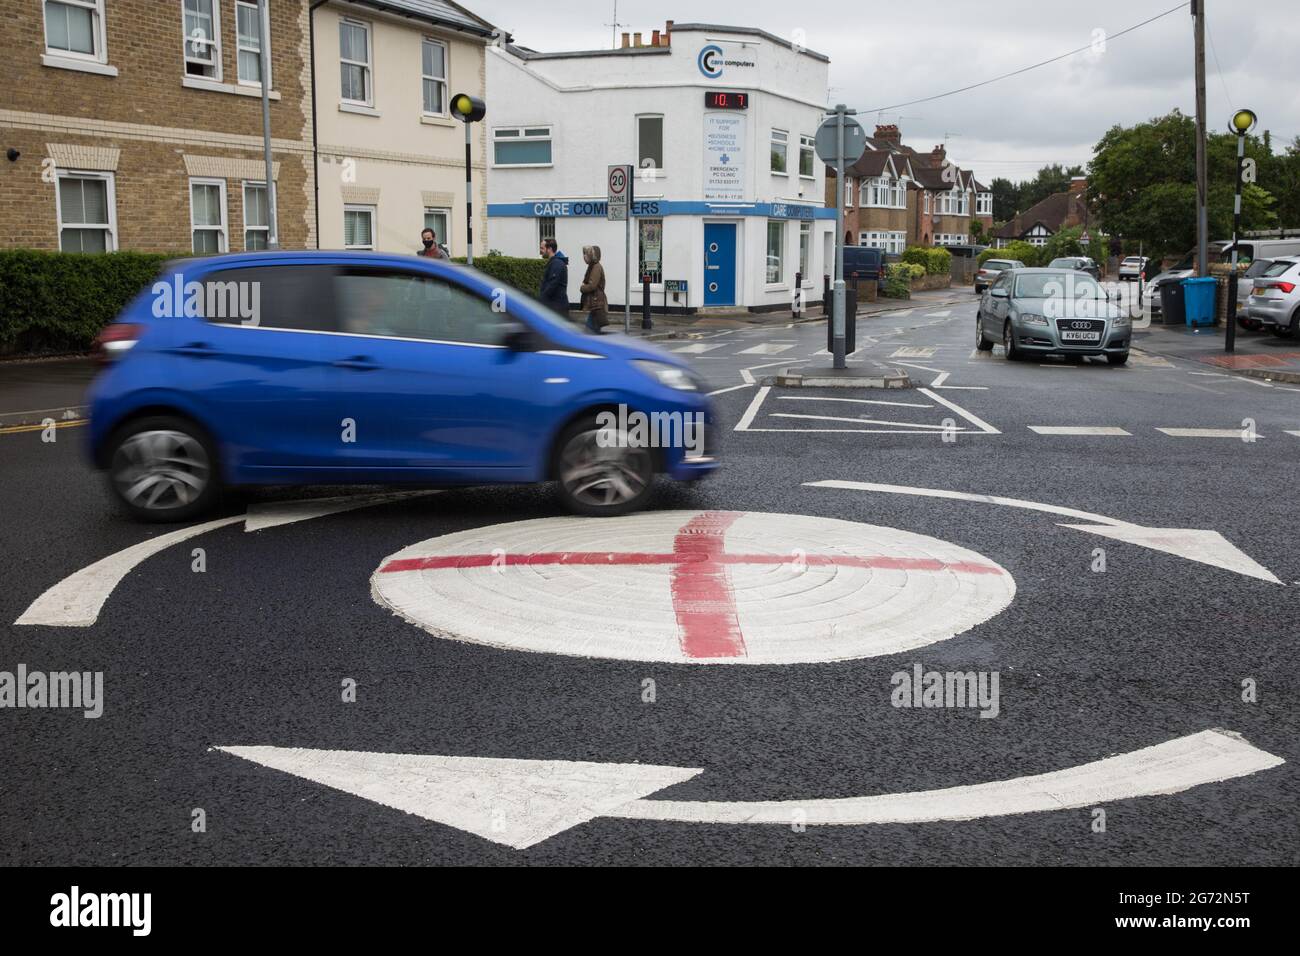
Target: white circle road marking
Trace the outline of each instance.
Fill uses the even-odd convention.
[[[484,527],[423,540],[385,559],[371,578],[374,600],[434,635],[502,648],[612,659],[684,663],[790,664],[834,661],[893,654],[946,640],[996,615],[1010,604],[1016,589],[1011,574],[979,554],[946,541],[901,530],[821,517],[739,512],[660,511],[607,519],[545,518]]]

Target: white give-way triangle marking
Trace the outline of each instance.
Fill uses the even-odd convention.
[[[1257,748],[1233,732],[1214,729],[1063,770],[986,783],[927,791],[829,799],[731,802],[650,800],[642,799],[663,788],[692,779],[701,769],[653,765],[396,754],[254,746],[219,747],[214,749],[518,849],[526,848],[596,817],[714,824],[853,825],[955,821],[1085,807],[1132,798],[1173,794],[1206,784],[1241,777],[1284,764],[1282,759]]]

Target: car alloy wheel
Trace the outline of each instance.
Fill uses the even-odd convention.
[[[561,443],[557,471],[563,497],[570,510],[589,515],[613,515],[635,510],[648,498],[654,475],[654,461],[650,448],[633,446],[624,430],[612,428],[600,428],[593,419],[570,430]]]
[[[162,513],[190,507],[204,495],[211,481],[211,465],[208,453],[201,443],[191,435],[175,430],[157,429],[137,432],[125,439],[115,452],[111,472],[113,482],[121,497],[131,508]]]
[[[990,351],[993,347],[994,343],[986,337],[984,330],[982,313],[977,312],[976,336],[976,346],[979,351]]]
[[[1014,332],[1012,323],[1010,319],[1005,322],[1004,331],[1003,342],[1006,358],[1012,361],[1018,360],[1019,356],[1014,343]]]

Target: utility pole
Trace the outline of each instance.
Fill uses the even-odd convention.
[[[1197,214],[1197,276],[1204,277],[1209,276],[1208,249],[1208,235],[1206,129],[1205,14],[1205,0],[1191,0],[1191,11],[1194,18],[1195,50],[1196,140]]]
[[[265,172],[265,192],[268,226],[267,249],[279,249],[278,220],[275,201],[269,99],[270,78],[269,9],[269,0],[259,0],[259,33],[262,120],[263,126],[263,145]]]

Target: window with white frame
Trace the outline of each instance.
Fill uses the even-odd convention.
[[[349,204],[344,206],[344,247],[350,250],[374,250],[376,207],[372,205],[355,205]]]
[[[261,19],[259,7],[256,3],[236,0],[237,77],[240,84],[261,86]]]
[[[370,27],[367,23],[346,18],[339,21],[339,36],[341,83],[341,97],[344,102],[359,105],[372,105],[373,97]]]
[[[860,205],[881,208],[906,208],[906,188],[898,181],[886,176],[863,180],[860,195]]]
[[[906,233],[899,231],[869,231],[859,233],[859,245],[880,249],[888,253],[900,253],[904,251],[906,244]]]
[[[800,135],[799,174],[801,178],[814,178],[815,172],[815,142],[813,137],[805,135]]]
[[[192,250],[199,254],[218,254],[228,251],[225,193],[226,184],[224,179],[196,179],[190,179]]]
[[[495,166],[552,166],[552,135],[550,126],[532,127],[498,127],[493,130],[493,161]]]
[[[785,220],[769,220],[767,224],[766,281],[769,284],[778,284],[783,281],[784,267]]]
[[[433,230],[437,242],[441,245],[447,245],[450,249],[450,227],[451,215],[449,209],[438,207],[424,207],[424,228]]]
[[[553,216],[543,216],[538,218],[537,222],[538,228],[538,238],[539,246],[545,239],[556,239],[556,218]]]
[[[804,283],[810,283],[810,254],[812,235],[812,222],[805,220],[800,222],[799,249],[799,271]]]
[[[270,210],[268,203],[265,181],[244,181],[242,185],[244,236],[244,249],[250,251],[267,249],[269,245],[270,225]],[[273,199],[275,189],[271,190]]]
[[[924,211],[927,215],[931,213],[931,195],[929,191],[925,191],[923,203]]]
[[[969,237],[964,234],[936,234],[934,241],[935,246],[950,245],[962,245],[969,244]]]
[[[982,192],[977,194],[976,209],[977,215],[986,215],[991,216],[993,211],[993,197],[991,193],[987,192]]]
[[[104,0],[44,0],[44,15],[47,52],[54,55],[106,62],[103,25],[104,21]]]
[[[788,159],[787,155],[788,143],[788,131],[773,128],[771,132],[770,147],[770,162],[771,172],[775,174],[788,174]]]
[[[664,169],[664,117],[660,115],[643,115],[637,117],[637,165],[639,169]]]
[[[846,207],[854,207],[854,193],[853,178],[849,176],[845,176],[844,203]]]
[[[56,200],[60,250],[66,252],[106,252],[116,250],[115,194],[113,174],[69,171],[60,170],[57,175],[58,182]]]
[[[448,113],[448,50],[446,44],[427,37],[422,39],[422,76],[423,110],[424,114],[442,116]]]
[[[183,0],[183,42],[185,71],[187,75],[220,81],[222,74],[219,21],[219,0]]]

